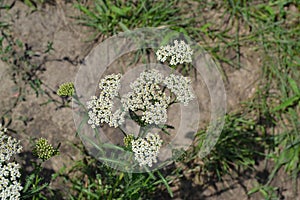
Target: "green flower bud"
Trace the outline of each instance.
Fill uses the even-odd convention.
[[[74,84],[71,82],[66,82],[68,83],[64,83],[60,85],[58,91],[57,89],[57,94],[60,96],[73,96],[75,92]]]
[[[125,136],[123,140],[125,147],[130,148],[131,148],[131,144],[134,139],[134,135],[132,134],[127,135],[126,138]]]
[[[56,148],[55,150],[51,144],[48,144],[48,140],[43,138],[40,138],[35,144],[34,148],[33,149],[33,154],[43,161],[45,161],[49,159],[54,156],[59,154],[59,152]]]

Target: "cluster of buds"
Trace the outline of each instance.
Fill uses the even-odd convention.
[[[43,138],[40,138],[35,144],[34,148],[33,149],[33,154],[43,161],[45,161],[49,159],[54,156],[59,154],[59,151],[52,146],[52,145],[47,142],[49,141]]]
[[[74,84],[71,82],[66,82],[68,83],[64,83],[60,85],[58,91],[57,89],[57,94],[60,96],[64,97],[73,96],[75,92]]]

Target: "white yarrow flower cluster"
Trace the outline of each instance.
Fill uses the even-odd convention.
[[[113,127],[117,127],[123,123],[124,121],[125,112],[119,109],[117,110],[113,113],[113,108],[114,104],[113,99],[114,97],[118,96],[118,92],[120,87],[120,82],[121,76],[120,74],[114,75],[116,74],[112,74],[105,77],[105,78],[100,81],[99,87],[101,90],[99,97],[93,96],[92,96],[90,101],[87,102],[87,107],[89,110],[88,114],[89,116],[88,124],[91,124],[92,128],[94,128],[99,125],[103,123],[107,123],[109,126]]]
[[[19,141],[11,137],[6,135],[6,129],[1,130],[2,129],[2,125],[0,124],[0,199],[3,200],[9,199],[12,200],[18,200],[20,197],[20,191],[23,189],[21,185],[18,181],[18,179],[21,175],[19,171],[20,167],[17,163],[13,162],[9,162],[10,159],[13,155],[21,152],[22,148],[19,144]]]
[[[146,71],[141,73],[139,78],[130,85],[132,92],[130,92],[122,98],[121,102],[125,110],[138,111],[142,111],[142,119],[145,123],[150,124],[162,124],[166,123],[167,119],[167,109],[170,102],[170,98],[164,93],[159,85],[162,81],[163,77],[158,70],[152,70]]]
[[[186,105],[193,99],[195,98],[194,94],[193,94],[191,85],[191,81],[189,78],[178,75],[171,74],[170,76],[165,79],[163,83],[164,83],[169,90],[176,95],[176,100]]]
[[[0,163],[4,162],[5,161],[9,161],[10,159],[13,155],[21,152],[22,148],[19,144],[19,143],[16,139],[6,135],[6,129],[3,129],[3,131],[1,131],[2,127],[1,123],[0,126]]]
[[[162,140],[161,140],[159,135],[157,134],[148,133],[146,136],[146,138],[139,138],[131,142],[132,146],[132,151],[134,152],[135,160],[137,160],[140,166],[149,165],[147,166],[152,167],[153,163],[155,163],[157,162],[157,158],[160,148],[162,144]]]
[[[182,40],[179,43],[178,40],[174,40],[174,46],[167,45],[165,46],[161,46],[159,50],[156,52],[157,60],[164,62],[168,59],[167,58],[171,57],[170,64],[170,65],[174,65],[186,63],[191,63],[192,61],[192,57],[193,51],[189,45],[187,44]]]
[[[117,75],[113,74],[106,77],[100,81],[99,87],[101,90],[99,97],[92,96],[90,101],[87,102],[88,113],[89,117],[88,123],[94,128],[106,122],[110,126],[116,128],[124,123],[126,114],[130,111],[135,113],[140,119],[142,123],[159,125],[167,123],[167,110],[171,102],[171,98],[162,88],[163,84],[168,89],[176,96],[176,100],[187,105],[194,97],[191,86],[191,80],[180,75],[176,75],[172,74],[165,78],[158,70],[154,69],[142,72],[136,80],[130,84],[131,91],[121,97],[121,107],[113,112],[114,104],[113,99],[119,94],[121,74]]]

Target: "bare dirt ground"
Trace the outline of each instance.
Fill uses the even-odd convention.
[[[57,171],[64,166],[70,167],[74,160],[80,159],[80,152],[72,144],[81,142],[75,135],[75,128],[71,108],[61,107],[55,103],[43,104],[49,100],[49,95],[54,99],[61,101],[54,93],[60,84],[69,81],[74,81],[80,63],[95,45],[96,41],[87,41],[90,35],[89,30],[77,24],[75,20],[71,17],[79,14],[69,2],[58,1],[53,5],[47,4],[33,12],[22,2],[17,1],[11,9],[0,14],[0,21],[8,21],[13,36],[29,46],[35,54],[39,55],[46,48],[48,41],[53,42],[53,51],[46,55],[33,57],[34,62],[42,65],[43,70],[39,75],[43,83],[43,88],[48,94],[36,96],[35,92],[27,85],[24,99],[15,103],[19,96],[16,84],[12,79],[10,65],[0,61],[0,116],[5,115],[5,121],[12,120],[9,128],[17,132],[17,136],[24,147],[24,152],[21,156],[28,158],[22,163],[25,167],[32,158],[30,152],[30,138],[45,137],[54,145],[61,143],[61,154],[46,162],[44,166],[50,172]],[[247,191],[255,185],[255,176],[260,176],[259,171],[264,169],[262,162],[257,173],[236,174],[232,177],[228,177],[228,181],[203,184],[196,180],[200,177],[188,175],[173,186],[177,199],[213,199],[236,200],[247,199]],[[247,54],[250,50],[244,49],[245,55],[242,59],[242,69],[224,68],[228,79],[226,86],[228,112],[239,108],[241,102],[253,96],[260,76],[259,61],[252,53]],[[290,191],[292,186],[282,172],[275,178],[274,185],[280,186],[280,191],[285,199],[295,199]],[[258,194],[249,199],[263,199]]]

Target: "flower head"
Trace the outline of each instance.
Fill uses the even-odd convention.
[[[108,75],[102,79],[101,80],[99,84],[99,89],[102,90],[101,93],[102,95],[111,99],[117,96],[120,88],[120,84],[121,74],[110,74],[112,75]]]
[[[73,96],[75,92],[74,84],[71,82],[66,82],[68,83],[64,83],[60,85],[58,91],[57,89],[57,94],[60,96]]]
[[[167,110],[170,100],[169,96],[166,95],[162,90],[159,84],[162,84],[163,77],[158,71],[153,69],[153,70],[146,71],[141,73],[139,78],[133,82],[130,86],[133,92],[130,92],[121,99],[122,104],[125,110],[137,111],[142,110],[142,119],[145,123],[150,124],[164,124],[167,120]]]
[[[148,133],[146,136],[146,138],[139,138],[131,142],[132,148],[133,153],[134,151],[135,160],[137,160],[140,166],[149,165],[147,166],[152,167],[153,163],[155,163],[157,162],[157,158],[160,148],[162,144],[162,140],[161,140],[159,135],[157,134]]]
[[[127,135],[126,138],[125,136],[123,140],[125,147],[130,148],[131,148],[131,144],[134,139],[134,135],[132,134]]]
[[[20,153],[22,149],[22,146],[19,145],[19,141],[16,140],[16,139],[6,135],[6,129],[1,130],[2,129],[2,125],[0,124],[0,163],[1,163],[5,161],[9,161],[11,157],[15,154]]]
[[[11,137],[6,135],[6,129],[2,129],[2,124],[0,124],[0,199],[4,200],[7,199],[19,200],[20,196],[20,192],[23,188],[19,182],[18,181],[18,177],[19,179],[21,175],[19,171],[20,167],[20,165],[14,162],[9,162],[10,159],[13,155],[21,152],[22,146],[19,145],[19,141]]]
[[[121,74],[112,74],[105,77],[100,81],[99,88],[101,91],[99,97],[95,96],[92,96],[90,101],[87,102],[87,107],[89,110],[88,114],[89,116],[88,124],[90,124],[92,128],[95,128],[96,126],[100,126],[100,124],[106,123],[110,126],[115,128],[122,124],[125,120],[125,114],[126,112],[120,109],[117,109],[114,113],[113,110],[114,104],[113,100],[118,94],[120,88],[120,84]]]
[[[19,171],[20,167],[20,165],[14,162],[13,162],[6,164],[4,163],[0,163],[0,199],[5,200],[5,199],[9,199],[18,200],[20,197],[20,192],[23,188],[19,182],[18,181],[18,177],[19,179],[21,175]]]
[[[192,57],[193,51],[188,44],[186,44],[182,39],[179,43],[177,40],[174,40],[174,46],[167,45],[165,46],[161,46],[159,50],[156,52],[157,60],[164,62],[168,59],[167,58],[171,57],[170,64],[170,65],[174,65],[186,63],[191,63],[192,61]]]
[[[163,83],[165,84],[168,89],[170,89],[170,91],[176,95],[176,98],[177,100],[185,105],[187,105],[191,100],[195,98],[194,94],[193,94],[191,85],[191,81],[189,78],[178,75],[171,74],[171,75],[166,78]]]
[[[45,138],[40,138],[35,144],[33,151],[34,155],[36,156],[43,161],[45,161],[49,159],[54,156],[59,154],[59,152],[56,148],[55,150],[51,144],[48,144],[48,140],[44,139]]]

